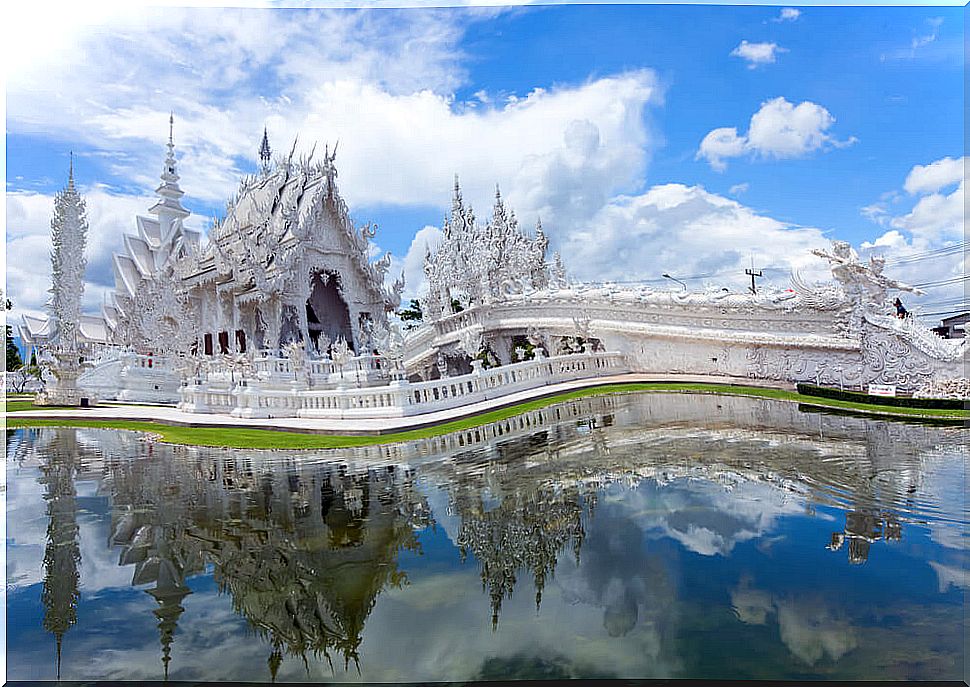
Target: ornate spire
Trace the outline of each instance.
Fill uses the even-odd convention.
[[[68,183],[64,189],[55,196],[54,213],[51,223],[51,268],[52,286],[48,309],[52,325],[51,342],[56,349],[68,352],[76,351],[78,327],[81,311],[86,261],[84,255],[88,226],[86,218],[85,203],[75,188],[73,170],[73,155],[71,155]]]
[[[167,145],[167,152],[160,178],[161,183],[155,192],[161,199],[148,211],[158,216],[162,237],[167,234],[173,222],[188,217],[191,213],[182,206],[180,200],[184,193],[179,186],[178,182],[180,178],[178,174],[173,134],[174,128],[174,116],[173,112],[170,116],[170,133]]]
[[[266,127],[264,127],[264,132],[259,151],[260,169],[262,174],[266,174],[269,172],[271,164],[271,148],[268,139],[268,135]]]

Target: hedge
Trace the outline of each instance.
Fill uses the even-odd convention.
[[[874,404],[878,405],[915,408],[949,410],[958,410],[967,408],[969,404],[965,401],[957,399],[918,398],[904,397],[879,396],[853,391],[844,391],[839,389],[800,383],[797,386],[798,393],[807,396],[836,399],[850,402]]]

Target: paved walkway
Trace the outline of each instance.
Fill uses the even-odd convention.
[[[203,414],[187,413],[168,406],[120,405],[100,406],[87,409],[61,409],[20,411],[7,413],[8,418],[25,418],[150,421],[173,425],[196,427],[265,429],[318,434],[351,435],[381,435],[437,425],[470,416],[569,391],[621,383],[652,382],[733,384],[794,390],[794,385],[789,383],[718,376],[628,373],[619,375],[578,380],[540,387],[456,408],[407,417],[371,419],[320,419],[300,418],[242,419],[223,414]]]

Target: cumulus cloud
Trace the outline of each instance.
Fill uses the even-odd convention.
[[[737,128],[733,127],[722,127],[710,131],[701,142],[696,158],[702,158],[707,159],[712,168],[719,172],[727,169],[725,159],[743,155],[748,149],[748,142],[746,136],[739,136]]]
[[[741,136],[735,127],[717,128],[708,133],[702,141],[696,155],[696,159],[706,159],[715,170],[721,171],[726,168],[726,159],[747,154],[778,159],[803,157],[818,150],[847,147],[858,141],[854,136],[840,141],[828,132],[836,120],[827,109],[810,101],[804,101],[796,106],[781,96],[764,102],[756,113],[752,115],[747,133]]]
[[[353,210],[373,204],[448,207],[454,173],[460,174],[466,199],[485,215],[497,181],[526,226],[538,218],[591,216],[616,192],[634,189],[641,183],[652,144],[644,110],[662,99],[656,75],[644,69],[514,95],[478,92],[474,109],[455,100],[454,91],[466,82],[460,39],[469,24],[503,10],[410,11],[267,11],[251,9],[141,9],[137,12],[92,16],[65,29],[71,50],[33,51],[8,82],[8,131],[27,136],[52,136],[91,148],[114,178],[123,180],[131,196],[109,193],[89,198],[93,232],[88,278],[97,285],[111,282],[109,253],[96,244],[104,233],[113,250],[121,247],[122,224],[127,231],[157,183],[170,110],[175,110],[175,136],[186,205],[218,206],[252,164],[264,125],[276,153],[285,152],[299,133],[298,153],[339,141],[340,190]],[[29,257],[36,270],[10,275],[18,304],[34,311],[42,306],[47,287],[46,237],[50,196],[31,199],[30,231],[7,242],[11,255]],[[396,259],[392,267],[420,276],[414,256]],[[87,301],[101,296],[89,288]]]
[[[810,255],[810,249],[827,246],[828,242],[819,229],[793,226],[763,215],[731,199],[706,191],[703,187],[678,184],[656,185],[640,195],[614,197],[586,223],[572,227],[562,239],[562,249],[567,266],[575,277],[590,279],[653,279],[665,272],[683,275],[711,274],[710,281],[720,285],[743,285],[743,270],[753,258],[756,264],[777,267],[781,277],[790,267],[810,273],[818,269],[818,261]]]
[[[747,61],[749,69],[754,69],[759,66],[776,62],[777,54],[788,51],[773,42],[767,42],[753,43],[743,39],[740,44],[729,55],[739,57]]]
[[[967,158],[956,158],[946,157],[926,165],[916,165],[909,173],[904,183],[904,189],[911,194],[937,192],[949,186],[964,181]]]
[[[405,277],[405,291],[402,299],[419,299],[426,294],[427,284],[423,270],[425,254],[428,249],[433,251],[439,246],[443,236],[441,229],[433,226],[426,226],[416,233],[403,260],[402,267]]]
[[[964,172],[967,159],[946,157],[924,165],[915,165],[905,178],[902,190],[884,194],[888,199],[863,207],[861,213],[886,229],[879,237],[862,244],[863,254],[884,254],[889,261],[887,269],[894,277],[908,283],[917,284],[955,280],[951,283],[928,288],[925,297],[908,296],[910,309],[935,314],[949,310],[959,310],[959,303],[966,303],[965,282],[959,280],[965,276],[965,251],[958,246],[965,237],[965,185]],[[907,211],[899,206],[903,198],[916,198]]]

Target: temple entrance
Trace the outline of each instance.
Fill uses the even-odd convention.
[[[356,350],[348,307],[340,293],[339,275],[333,272],[324,271],[316,274],[311,278],[311,294],[306,305],[308,329],[313,347],[324,348],[321,344],[321,335],[325,335],[331,344],[342,336],[352,349]],[[325,349],[320,353],[327,353]]]

